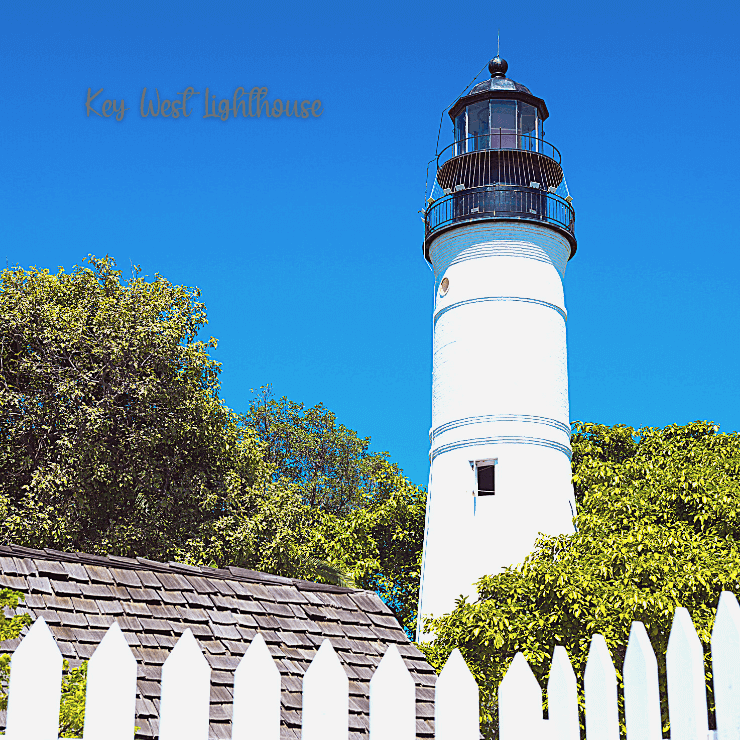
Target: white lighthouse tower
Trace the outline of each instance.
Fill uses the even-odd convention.
[[[545,140],[543,125],[549,114],[544,101],[505,76],[509,65],[498,56],[488,64],[492,76],[459,99],[449,111],[454,127],[454,143],[438,156],[435,186],[425,212],[425,255],[434,272],[432,429],[430,459],[431,463],[419,610],[420,617],[450,613],[459,595],[475,596],[475,581],[522,561],[531,551],[538,533],[572,533],[575,504],[571,478],[565,307],[563,281],[567,262],[575,254],[574,216],[557,149]]]

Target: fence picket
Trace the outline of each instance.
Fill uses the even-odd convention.
[[[666,666],[671,740],[694,740],[708,737],[708,723],[703,650],[688,611],[680,606],[675,612],[666,655]]]
[[[631,629],[623,669],[625,713],[628,740],[662,740],[662,726],[657,661],[646,630],[642,622],[632,621]]]
[[[541,688],[522,653],[517,652],[498,689],[499,707],[499,740],[535,740],[541,737],[545,729]]]
[[[349,713],[348,696],[349,680],[329,640],[325,638],[307,670],[303,678],[302,740],[348,740],[348,717]]]
[[[406,667],[396,645],[390,644],[386,651],[370,681],[369,692],[369,726],[370,740],[416,740],[416,692],[414,680]]]
[[[252,737],[262,740],[280,740],[280,718],[281,680],[279,671],[261,634],[257,633],[235,671],[232,725],[232,740],[247,740]]]
[[[576,677],[566,651],[563,646],[555,646],[547,687],[549,726],[553,740],[580,740],[580,734]]]
[[[84,740],[131,740],[135,722],[136,686],[137,668],[135,659],[117,622],[113,621],[88,663],[84,726],[83,735]]]
[[[44,619],[38,618],[23,639],[11,658],[11,672],[8,695],[6,738],[18,740],[57,740],[61,694],[62,656]]]
[[[740,740],[740,607],[734,594],[726,591],[721,594],[713,628],[711,642],[714,693],[718,740]]]
[[[450,655],[436,682],[435,689],[435,740],[479,740],[480,735],[479,720],[479,691],[478,686],[459,650],[455,648]]]
[[[617,699],[617,681],[614,666],[606,643],[602,634],[595,634],[592,638],[584,676],[586,733],[587,740],[619,740],[619,725]]]
[[[189,627],[183,633],[163,665],[162,670],[159,733],[160,740],[207,740],[209,728],[210,682],[211,669]]]

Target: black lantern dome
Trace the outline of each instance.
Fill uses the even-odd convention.
[[[563,193],[564,178],[559,151],[544,139],[544,121],[550,116],[545,101],[535,96],[527,87],[507,77],[508,63],[498,55],[488,65],[491,77],[476,85],[453,104],[449,111],[454,131],[454,142],[437,156],[437,183],[450,201],[444,221],[445,227],[469,220],[492,219],[520,219],[545,222],[564,231],[571,244],[571,252],[575,254],[574,214],[567,191]],[[435,207],[438,214],[431,221],[432,231],[443,210],[444,199],[429,207],[426,216],[428,242],[430,235],[430,215]]]

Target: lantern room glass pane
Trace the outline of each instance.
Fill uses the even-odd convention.
[[[495,100],[490,100],[490,107],[491,143],[491,148],[498,149],[516,149],[517,140],[517,101]]]
[[[468,151],[474,151],[490,148],[490,124],[489,119],[490,117],[488,100],[467,107],[468,127],[468,137],[470,137],[468,143]]]
[[[537,111],[535,107],[526,103],[519,101],[518,105],[519,119],[519,124],[518,128],[520,137],[519,144],[519,148],[530,151],[537,151]]]
[[[464,109],[455,119],[455,142],[457,142],[457,146],[455,148],[455,156],[459,155],[467,151],[466,142],[466,110]]]

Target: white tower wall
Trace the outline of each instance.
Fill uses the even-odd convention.
[[[570,252],[570,242],[553,229],[530,222],[481,221],[445,231],[434,239],[429,250],[435,274],[433,391],[429,489],[419,614],[440,616],[451,611],[459,595],[475,597],[475,580],[521,562],[531,551],[538,533],[555,534],[572,532],[575,506],[571,481],[565,308],[562,282]],[[471,462],[495,459],[495,496],[476,496],[477,478]],[[443,296],[440,286],[444,277],[450,284]]]

